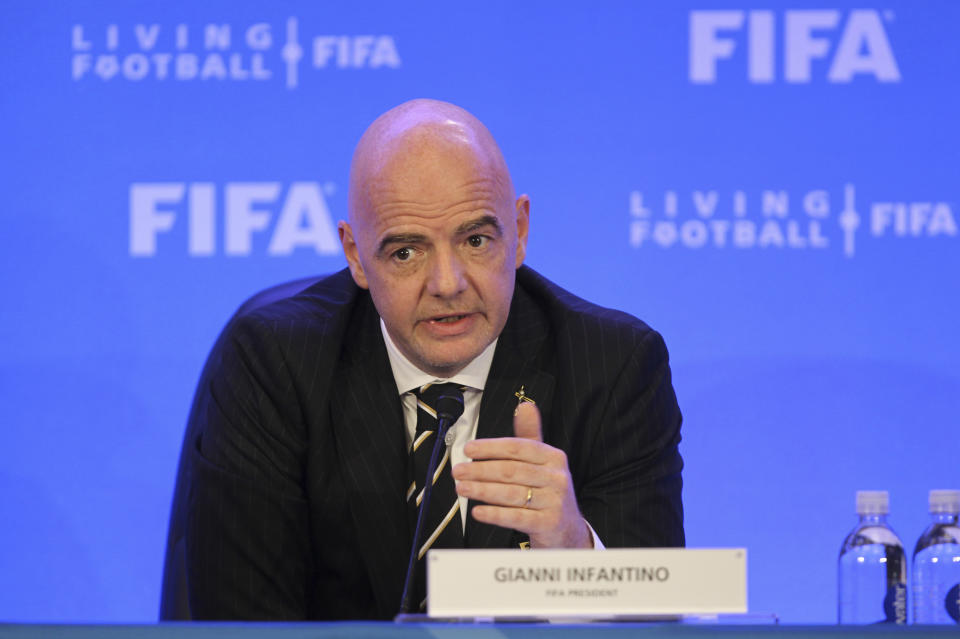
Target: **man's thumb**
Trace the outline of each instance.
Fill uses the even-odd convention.
[[[534,404],[527,402],[521,402],[517,408],[514,418],[514,432],[516,437],[530,439],[537,441],[542,441],[541,424],[540,412]]]

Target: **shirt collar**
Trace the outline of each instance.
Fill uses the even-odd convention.
[[[381,317],[380,323],[381,331],[386,345],[389,361],[398,390],[401,395],[428,383],[443,382],[453,382],[476,390],[483,391],[491,366],[496,345],[498,340],[496,339],[465,367],[449,379],[440,379],[435,376],[422,371],[409,361],[393,342]]]

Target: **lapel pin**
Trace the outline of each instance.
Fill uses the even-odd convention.
[[[528,403],[536,405],[535,400],[525,394],[525,386],[521,384],[521,388],[513,394],[518,398],[518,407],[523,403]]]

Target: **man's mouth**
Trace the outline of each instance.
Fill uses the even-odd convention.
[[[463,336],[472,332],[476,327],[479,316],[478,312],[468,312],[437,315],[430,317],[423,323],[423,326],[433,338],[440,339],[450,339]]]

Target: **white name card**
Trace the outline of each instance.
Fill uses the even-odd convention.
[[[745,613],[747,609],[746,574],[746,549],[664,549],[551,550],[504,550],[478,549],[429,551],[427,563],[428,615],[434,617],[563,617],[598,618],[667,615]]]

